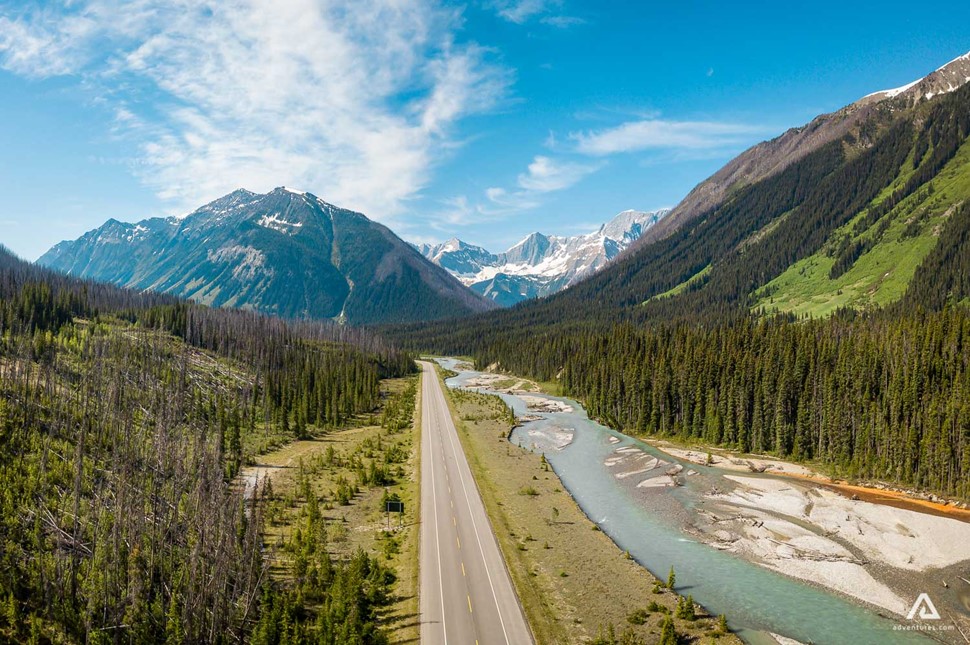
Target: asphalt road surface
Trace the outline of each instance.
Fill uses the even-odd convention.
[[[439,381],[430,362],[422,362],[422,428],[420,585],[421,645],[443,644],[524,645],[534,642],[462,448]]]

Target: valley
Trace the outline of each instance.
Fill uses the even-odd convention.
[[[970,4],[944,2],[930,11],[851,4],[597,3],[586,0],[208,2],[26,1],[0,4],[0,180],[5,196],[0,225],[0,643],[39,645],[530,645],[756,645],[970,643],[970,52]]]
[[[818,486],[805,466],[762,458],[661,445],[660,450],[588,420],[577,402],[568,402],[579,412],[547,412],[516,427],[509,440],[531,451],[533,460],[547,462],[586,514],[622,548],[657,575],[673,564],[697,601],[728,616],[731,625],[747,642],[774,643],[775,633],[801,642],[826,641],[851,630],[863,642],[910,642],[916,635],[894,632],[894,625],[902,622],[919,592],[928,591],[951,625],[949,634],[933,634],[945,642],[961,642],[969,626],[959,619],[963,588],[955,582],[967,569],[970,553],[958,546],[970,532],[966,517],[948,517],[867,502]],[[481,390],[478,372],[463,372],[449,382]],[[532,414],[518,392],[501,394],[519,415]],[[792,583],[768,573],[768,568],[804,582]],[[830,622],[824,627],[812,619],[820,613]],[[767,600],[772,612],[756,609]],[[797,613],[779,611],[790,603]],[[518,469],[510,465],[499,470],[512,473]],[[805,582],[825,591],[822,596]],[[852,605],[838,596],[852,598]]]
[[[607,536],[573,499],[569,491],[539,451],[527,451],[508,438],[512,424],[506,403],[496,397],[475,393],[480,386],[468,385],[474,390],[449,389],[449,405],[458,425],[461,440],[533,632],[540,643],[609,643],[609,633],[633,643],[658,641],[667,628],[682,637],[712,639],[719,643],[738,643],[737,637],[721,629],[718,617],[697,606],[695,619],[688,620],[676,614],[681,592],[659,587],[660,580],[639,565]],[[455,362],[442,362],[453,367]]]

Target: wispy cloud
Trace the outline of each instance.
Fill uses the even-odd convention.
[[[519,212],[536,208],[542,204],[542,195],[568,189],[603,166],[603,162],[583,163],[557,159],[538,154],[527,167],[526,171],[518,175],[515,188],[492,187],[486,190],[484,194],[489,204],[479,207],[479,213],[486,215],[503,217]]]
[[[599,168],[602,164],[580,163],[555,160],[547,156],[537,155],[529,165],[526,172],[519,175],[517,182],[520,189],[534,193],[545,193],[561,190],[570,187]]]
[[[618,153],[657,149],[699,150],[732,148],[750,143],[752,138],[764,134],[768,131],[765,127],[738,123],[703,121],[676,121],[651,118],[623,123],[616,127],[592,131],[570,133],[569,138],[574,141],[578,152],[593,156],[604,156]]]
[[[25,16],[14,16],[0,15],[0,61],[5,69],[32,78],[39,78],[72,73],[82,55],[82,44],[91,38],[98,25],[86,15],[61,15],[49,9],[38,9]]]
[[[492,52],[473,43],[458,44],[461,15],[430,0],[402,0],[391,3],[374,0],[229,0],[219,3],[197,3],[192,0],[85,0],[65,2],[57,11],[40,5],[0,17],[0,66],[29,77],[73,75],[116,110],[116,131],[133,138],[142,154],[136,172],[164,198],[188,207],[242,185],[258,191],[281,184],[305,187],[339,204],[384,217],[400,213],[428,182],[435,162],[452,146],[455,126],[465,116],[492,109],[505,98],[511,78],[507,70],[491,61]]]
[[[535,19],[544,24],[562,29],[586,23],[584,19],[577,17],[562,14],[563,6],[563,0],[492,0],[489,4],[497,13],[501,17],[510,22],[521,25]]]
[[[574,26],[583,25],[588,22],[584,19],[576,16],[556,15],[551,16],[547,16],[540,19],[541,23],[561,29],[566,29]]]
[[[513,188],[491,187],[486,189],[481,199],[473,200],[464,195],[442,201],[443,208],[429,217],[429,225],[439,230],[450,231],[449,227],[500,220],[519,213],[540,207],[543,203],[543,195],[567,189],[577,184],[584,178],[600,169],[605,163],[600,161],[589,163],[571,161],[537,154],[517,178]]]

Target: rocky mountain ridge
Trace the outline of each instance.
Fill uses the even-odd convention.
[[[472,290],[505,306],[510,306],[527,299],[550,295],[576,283],[600,269],[636,241],[646,231],[663,219],[669,210],[664,209],[652,212],[629,210],[621,212],[594,232],[575,236],[556,236],[534,232],[502,253],[497,254],[455,238],[438,245],[421,244],[416,247],[426,258],[446,269]]]
[[[424,258],[385,227],[360,214],[330,204],[312,194],[281,187],[263,195],[239,189],[181,217],[155,218],[129,224],[111,220],[76,240],[59,243],[39,259],[37,263],[74,275],[138,289],[165,292],[211,305],[247,308],[288,318],[332,318],[358,324],[442,318],[483,311],[496,305],[464,287],[445,271]]]

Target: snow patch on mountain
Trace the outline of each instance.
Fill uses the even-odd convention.
[[[449,271],[463,283],[479,293],[504,305],[511,305],[529,298],[545,296],[559,291],[592,274],[618,255],[653,225],[668,213],[669,208],[653,212],[631,210],[623,211],[593,233],[569,237],[544,235],[538,232],[532,233],[502,253],[494,254],[485,249],[454,238],[438,245],[421,244],[416,247],[428,259]]]
[[[303,226],[303,222],[290,222],[280,217],[280,213],[275,213],[271,215],[264,215],[256,222],[261,226],[286,234],[295,234],[299,228]]]
[[[918,84],[923,79],[918,79],[899,87],[891,89],[874,92],[867,95],[864,98],[879,96],[886,98],[893,98],[906,91]]]
[[[936,71],[943,71],[954,63],[961,61],[970,61],[970,51],[950,61],[937,69]]]
[[[921,98],[930,99],[936,96],[952,92],[958,89],[966,83],[970,82],[970,51],[952,60],[928,75],[924,77],[897,88],[875,92],[864,97],[859,102],[875,100],[879,101],[903,96],[915,101]]]

